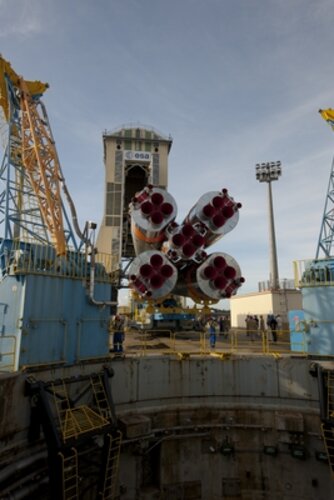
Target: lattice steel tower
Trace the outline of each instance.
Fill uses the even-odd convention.
[[[323,257],[328,258],[333,256],[333,249],[332,251],[334,234],[334,157],[333,159],[330,174],[326,198],[319,237],[316,254],[316,259],[321,259],[321,252],[323,252]],[[320,114],[334,130],[334,112],[331,108],[326,110],[319,110]]]

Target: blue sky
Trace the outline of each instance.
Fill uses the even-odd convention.
[[[234,198],[242,203],[239,225],[210,249],[230,253],[239,263],[246,281],[239,293],[256,291],[258,282],[269,277],[269,255],[266,186],[255,180],[255,163],[281,160],[283,175],[273,186],[276,233],[280,278],[293,278],[293,260],[313,258],[316,252],[334,149],[334,134],[318,113],[319,108],[334,107],[334,67],[332,63],[334,40],[334,3],[329,0],[0,0],[0,52],[25,79],[48,81],[50,87],[44,97],[64,173],[81,221],[102,219],[104,188],[102,132],[132,122],[153,126],[165,134],[171,134],[174,142],[169,159],[169,191],[175,197],[179,211],[178,222],[204,192],[227,187]]]

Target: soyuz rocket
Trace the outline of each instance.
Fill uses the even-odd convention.
[[[177,206],[173,197],[165,190],[149,185],[135,195],[129,206],[131,221],[131,232],[136,256],[129,268],[129,285],[144,299],[162,299],[171,293],[189,297],[196,302],[208,300],[214,302],[233,296],[245,280],[242,276],[239,265],[232,256],[222,252],[208,253],[208,248],[235,227],[238,221],[241,204],[234,201],[226,189],[204,193],[190,210],[181,224],[176,223]]]

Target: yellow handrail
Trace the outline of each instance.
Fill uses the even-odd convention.
[[[305,356],[307,353],[307,340],[305,335],[301,337],[300,341],[295,340],[291,343],[289,330],[277,330],[277,341],[272,338],[269,330],[259,331],[249,331],[247,335],[246,329],[231,328],[228,333],[221,334],[217,333],[215,347],[210,348],[210,334],[206,331],[201,332],[195,331],[176,332],[169,330],[136,330],[126,329],[123,347],[125,356],[145,356],[153,354],[199,356],[211,356],[214,352],[220,354],[226,353],[233,354],[243,354],[247,353],[269,355],[267,354],[278,355],[289,354]],[[112,332],[110,342],[112,343]]]

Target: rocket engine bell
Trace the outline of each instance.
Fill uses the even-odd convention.
[[[192,260],[196,262],[201,262],[206,255],[204,251],[206,228],[200,223],[191,224],[185,223],[179,226],[174,222],[167,227],[165,233],[168,239],[163,245],[162,249],[167,255],[170,260],[176,265],[182,265],[186,261]]]
[[[165,239],[165,227],[175,219],[177,212],[176,204],[174,199],[166,190],[151,186],[147,186],[140,192],[136,194],[129,207],[129,212],[131,216],[131,232],[136,255],[148,250],[161,248],[162,243]]]
[[[228,195],[228,190],[224,188],[221,192],[217,191],[208,192],[201,196],[201,197],[187,215],[184,222],[189,224],[202,223],[207,229],[205,240],[205,247],[210,245],[229,232],[235,227],[239,219],[239,208],[241,208],[241,204],[235,202],[233,198]]]
[[[197,202],[180,225],[175,221],[177,208],[173,197],[165,190],[149,185],[136,194],[129,207],[131,218],[131,230],[136,256],[129,269],[129,285],[144,298],[159,299],[171,293],[190,297],[196,302],[206,300],[217,301],[233,296],[245,280],[242,276],[239,265],[232,256],[221,252],[207,254],[207,248],[234,228],[238,221],[241,204],[234,201],[226,189],[205,193]]]
[[[174,288],[177,281],[178,273],[176,268],[168,259],[164,253],[153,250],[143,252],[133,260],[129,269],[130,286],[141,296],[146,298],[157,299],[165,296],[171,293]]]
[[[179,279],[174,293],[191,297],[194,301],[210,299],[214,301],[218,301],[225,298],[229,298],[236,294],[237,290],[245,280],[241,275],[240,267],[233,257],[225,253],[217,252],[208,256],[202,264],[198,265],[194,264],[184,269],[182,273],[179,273]]]

